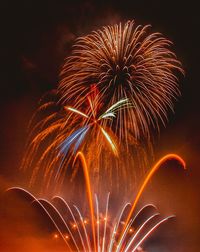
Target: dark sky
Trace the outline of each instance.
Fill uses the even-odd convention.
[[[200,190],[199,180],[200,174],[199,162],[200,158],[200,112],[200,94],[199,33],[200,22],[198,10],[199,9],[195,1],[146,1],[142,0],[106,1],[69,1],[65,0],[53,1],[5,1],[1,3],[1,40],[2,44],[1,62],[1,115],[0,132],[1,136],[0,149],[0,176],[9,181],[16,181],[15,175],[20,163],[27,134],[26,130],[28,122],[33,112],[37,107],[38,100],[46,91],[57,87],[59,70],[65,56],[69,55],[73,39],[101,26],[134,18],[137,24],[152,24],[152,31],[158,31],[174,42],[174,49],[186,72],[186,76],[180,79],[180,84],[182,95],[175,107],[175,114],[169,115],[169,122],[166,128],[161,128],[161,133],[155,142],[155,154],[157,158],[165,153],[175,151],[184,157],[188,165],[188,171],[186,185],[180,185],[180,190],[187,187],[187,192],[183,191],[185,203],[184,211],[191,206],[186,218],[193,218],[193,222],[189,224],[190,231],[194,233],[194,240],[187,243],[194,246],[199,220],[196,214],[200,211],[198,201]],[[194,247],[186,251],[197,251]]]

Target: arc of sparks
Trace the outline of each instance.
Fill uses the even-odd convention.
[[[36,203],[43,209],[45,214],[48,216],[63,239],[68,247],[70,251],[74,251],[73,249],[67,241],[67,239],[64,235],[63,229],[57,221],[57,216],[66,229],[67,228],[73,243],[76,247],[76,251],[95,251],[101,252],[106,251],[110,252],[115,251],[130,251],[134,252],[151,234],[154,231],[163,223],[174,217],[173,215],[168,217],[163,218],[159,220],[149,228],[145,230],[147,224],[148,224],[157,218],[155,217],[160,215],[157,211],[149,216],[139,227],[137,231],[129,238],[127,237],[127,233],[129,229],[133,224],[138,217],[145,209],[150,208],[157,210],[155,206],[151,204],[145,206],[136,214],[134,218],[130,220],[123,233],[121,242],[114,248],[113,247],[116,238],[116,234],[123,214],[129,203],[126,203],[122,209],[119,215],[114,222],[114,228],[110,229],[111,235],[108,241],[107,238],[106,229],[110,228],[108,224],[107,220],[108,216],[109,194],[108,194],[106,206],[105,221],[103,225],[103,233],[100,238],[99,227],[99,223],[97,226],[97,234],[98,244],[95,243],[93,248],[90,247],[90,239],[89,237],[83,221],[83,217],[78,207],[74,205],[74,207],[78,214],[80,220],[83,226],[84,232],[83,234],[80,228],[79,231],[77,220],[72,210],[65,201],[64,199],[58,196],[53,197],[53,199],[57,199],[64,204],[65,207],[69,210],[72,217],[78,229],[78,233],[81,240],[81,244],[76,240],[76,236],[73,235],[64,217],[61,213],[59,208],[55,207],[50,201],[43,199],[39,199],[35,198],[32,194],[22,188],[14,187],[16,188],[10,188],[6,191],[14,190],[18,190],[26,193],[26,195],[29,195],[32,203]],[[96,214],[97,221],[99,221],[99,206],[97,196],[95,195],[97,211]],[[144,229],[145,233],[138,241],[136,239]],[[84,233],[86,240],[86,244],[83,238]],[[78,247],[82,245],[83,250]],[[84,156],[82,156],[83,160],[84,163]],[[126,237],[126,242],[123,241]],[[101,238],[101,245],[99,242]]]
[[[84,174],[85,181],[86,185],[87,195],[89,204],[91,220],[92,228],[93,240],[95,251],[96,252],[96,243],[95,226],[94,207],[93,205],[92,192],[90,180],[90,178],[86,161],[84,156],[82,152],[79,151],[76,155],[74,160],[74,164],[78,157],[79,159],[80,157],[80,161],[81,161]]]
[[[81,240],[82,242],[82,236],[76,219],[72,210],[68,204],[62,197],[58,196],[55,196],[51,199],[54,200],[58,200],[64,204],[64,209],[65,207],[67,211],[68,210],[74,222],[77,227],[78,233]],[[83,219],[83,218],[78,208],[74,204],[74,207],[76,210],[81,220],[82,225],[84,230],[85,236],[87,243],[88,250],[91,251],[90,243],[89,240],[86,228],[85,229],[85,225]],[[84,251],[86,251],[85,249]],[[85,248],[85,245],[84,246]]]
[[[139,190],[134,201],[133,201],[131,209],[125,222],[125,228],[129,222],[134,211],[140,198],[148,183],[155,173],[160,167],[160,166],[168,160],[173,159],[177,160],[181,165],[184,168],[182,169],[186,169],[186,165],[185,162],[179,155],[175,154],[167,154],[158,161],[152,168],[146,177]],[[122,232],[123,233],[124,229]]]
[[[148,204],[146,205],[139,210],[133,219],[130,220],[128,224],[125,228],[123,234],[120,239],[117,247],[116,252],[120,252],[121,247],[127,235],[127,233],[131,225],[133,225],[135,221],[142,212],[149,207],[152,207],[158,215],[158,211],[156,210],[158,210],[155,205],[151,204]],[[122,212],[119,220],[120,222],[122,215]],[[119,225],[119,221],[117,224],[117,228],[115,229],[117,229]],[[129,205],[131,205],[130,202]],[[134,239],[131,240],[134,241]]]
[[[14,191],[18,190],[24,192],[28,195],[29,195],[32,200],[31,204],[32,203],[36,202],[38,204],[48,217],[58,232],[62,238],[64,242],[67,246],[68,248],[71,252],[73,251],[71,247],[65,238],[62,232],[57,224],[54,219],[44,205],[32,194],[28,191],[20,187],[12,187],[8,188],[5,192],[12,191],[12,190]]]
[[[132,251],[133,252],[137,251],[136,250],[149,235],[154,231],[162,224],[166,222],[170,219],[176,217],[173,215],[168,217],[167,217],[163,219],[154,225],[142,238],[135,246]]]
[[[128,251],[131,246],[133,242],[141,231],[146,225],[147,224],[152,220],[156,218],[155,217],[159,216],[159,213],[155,213],[157,214],[154,214],[151,216],[146,220],[145,221],[139,228],[131,238],[127,245],[126,244],[126,249],[125,247],[124,252],[128,252]]]
[[[75,238],[72,233],[68,225],[63,217],[56,207],[50,202],[45,199],[41,199],[43,198],[36,200],[39,201],[42,205],[47,211],[50,215],[50,211],[53,211],[54,214],[57,215],[57,216],[62,223],[65,227],[69,233],[78,252],[82,251],[79,248]],[[83,239],[82,241],[82,236],[81,237],[80,235],[82,244],[84,247]]]

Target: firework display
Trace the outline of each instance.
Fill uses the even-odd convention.
[[[152,131],[159,130],[160,121],[165,125],[168,117],[168,112],[174,108],[174,102],[180,95],[177,74],[184,73],[180,62],[170,48],[172,43],[159,33],[150,33],[150,26],[136,26],[134,21],[129,21],[124,24],[106,26],[85,36],[78,38],[74,44],[71,56],[67,57],[61,71],[59,84],[57,89],[50,92],[42,98],[38,109],[33,116],[30,125],[30,133],[21,169],[28,174],[29,185],[31,189],[37,187],[37,191],[42,197],[34,197],[29,191],[19,187],[11,187],[4,193],[13,192],[19,192],[31,199],[31,206],[35,204],[53,225],[55,230],[54,238],[63,240],[66,246],[66,251],[122,252],[135,251],[142,251],[144,241],[161,225],[170,220],[174,215],[163,217],[153,204],[146,204],[139,211],[138,203],[147,185],[157,170],[172,159],[184,169],[186,168],[184,160],[176,154],[168,154],[164,156],[150,169],[154,156],[153,151]],[[121,197],[123,204],[114,211],[110,206],[110,196]],[[73,193],[71,198],[81,201],[79,206],[75,204],[70,205],[63,195],[67,192],[70,196],[70,189]],[[81,194],[77,189],[76,178],[79,186],[83,182],[83,186]],[[146,174],[143,182],[136,176]],[[130,196],[135,189],[136,193],[133,202]],[[50,196],[57,194],[53,198],[46,200],[47,191]],[[106,204],[101,203],[106,197]],[[129,199],[127,203],[127,194]]]

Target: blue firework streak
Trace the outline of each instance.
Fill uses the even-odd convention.
[[[74,132],[63,141],[59,146],[60,149],[59,154],[64,154],[66,156],[71,146],[71,145],[75,143],[74,149],[74,153],[76,152],[83,140],[87,132],[90,127],[91,126],[87,125],[80,128]]]
[[[63,141],[59,146],[60,152],[59,150],[59,155],[63,155],[57,172],[56,177],[57,178],[58,176],[64,161],[67,155],[69,150],[73,144],[75,144],[73,152],[74,154],[76,153],[78,149],[85,137],[90,127],[90,125],[86,125],[86,126],[80,128],[74,132]]]

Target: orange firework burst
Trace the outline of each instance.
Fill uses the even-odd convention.
[[[106,104],[112,104],[123,98],[127,98],[131,101],[133,106],[128,110],[121,112],[117,120],[117,125],[116,130],[119,134],[121,138],[127,139],[127,130],[131,128],[137,140],[142,135],[150,135],[149,127],[159,128],[159,119],[164,124],[167,118],[167,109],[173,110],[173,101],[180,94],[175,73],[177,71],[182,72],[181,63],[177,60],[175,55],[169,48],[171,42],[163,37],[160,33],[149,33],[150,26],[135,26],[134,21],[129,21],[124,25],[118,25],[103,27],[103,29],[95,31],[89,35],[78,38],[71,56],[67,58],[60,75],[61,78],[59,88],[62,95],[62,102],[65,104],[74,101],[77,107],[84,105],[84,96],[90,92],[90,85],[95,83],[100,91],[101,95],[100,99]]]

